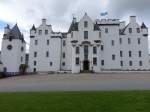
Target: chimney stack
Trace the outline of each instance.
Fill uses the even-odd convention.
[[[46,19],[42,19],[42,24],[45,25],[46,25]]]
[[[136,22],[136,16],[130,16],[130,22]]]

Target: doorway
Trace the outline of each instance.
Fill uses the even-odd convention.
[[[83,70],[85,71],[89,71],[89,61],[88,60],[84,60],[83,63]]]

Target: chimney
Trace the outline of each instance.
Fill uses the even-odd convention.
[[[42,19],[42,24],[45,25],[46,25],[46,19]]]
[[[73,17],[73,23],[76,23],[76,19],[77,18]]]
[[[130,22],[136,22],[136,16],[130,16]]]

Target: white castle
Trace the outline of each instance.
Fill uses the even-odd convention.
[[[98,19],[94,21],[85,13],[85,14],[79,22],[74,17],[67,33],[63,33],[59,32],[54,32],[51,25],[47,25],[46,19],[42,19],[42,24],[38,27],[33,26],[30,31],[30,46],[29,51],[28,72],[55,72],[64,71],[74,73],[87,72],[91,72],[98,73],[102,71],[108,71],[117,70],[121,71],[144,70],[150,70],[149,60],[148,39],[148,29],[145,24],[139,25],[136,21],[136,16],[130,16],[130,21],[126,26],[126,22],[121,22],[117,19]],[[4,71],[10,73],[19,73],[19,64],[25,64],[25,42],[22,35],[18,28],[16,24],[11,30],[8,25],[5,29],[4,35],[2,43],[2,60]]]

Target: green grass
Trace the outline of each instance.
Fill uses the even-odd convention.
[[[121,91],[123,92],[53,92],[33,93],[0,93],[0,112],[150,112],[150,91],[131,91],[125,92]]]

